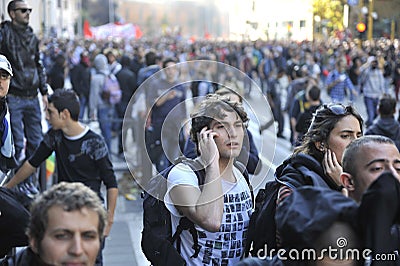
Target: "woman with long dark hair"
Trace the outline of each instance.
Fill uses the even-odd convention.
[[[278,198],[278,202],[287,196],[295,188],[305,185],[320,185],[327,186],[335,190],[341,190],[340,179],[340,175],[342,170],[340,161],[344,150],[351,140],[362,136],[363,121],[361,117],[354,107],[340,104],[324,104],[315,112],[309,129],[305,135],[301,144],[294,150],[293,154],[278,167],[276,174],[277,180],[282,184]]]

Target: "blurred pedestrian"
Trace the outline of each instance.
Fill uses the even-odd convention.
[[[109,150],[111,152],[112,128],[112,123],[114,119],[115,115],[115,106],[108,101],[102,98],[101,93],[103,90],[106,79],[110,73],[108,65],[106,56],[102,54],[98,54],[94,59],[93,64],[95,72],[91,77],[90,87],[89,106],[89,118],[92,120],[98,120],[101,131],[102,136],[103,136]]]
[[[384,78],[382,72],[378,66],[378,61],[375,56],[371,56],[368,60],[368,62],[361,67],[360,88],[363,92],[364,96],[364,101],[368,117],[366,123],[366,127],[370,126],[373,122],[377,115],[377,108],[379,99],[383,94],[387,92],[387,88],[384,87]]]
[[[116,104],[116,114],[118,126],[118,154],[122,154],[123,150],[123,144],[124,142],[122,138],[124,134],[126,137],[126,132],[122,135],[122,121],[127,110],[128,104],[131,99],[137,88],[137,78],[135,73],[130,70],[130,65],[131,61],[129,57],[125,55],[123,55],[120,62],[122,67],[120,71],[115,75],[119,83],[120,87],[122,91],[122,98],[120,103]],[[129,118],[132,110],[128,110]],[[131,122],[127,118],[126,123]]]
[[[366,129],[365,135],[380,135],[385,136],[393,140],[400,151],[400,126],[399,122],[395,119],[394,115],[396,112],[396,100],[388,95],[384,95],[379,99],[378,110],[378,117],[374,120],[373,124]]]
[[[77,94],[79,96],[80,106],[79,120],[83,119],[85,114],[85,110],[90,108],[89,107],[90,81],[91,80],[90,61],[89,55],[87,51],[83,51],[80,55],[80,62],[71,69],[70,74],[72,88]]]
[[[54,63],[51,68],[47,74],[47,79],[49,84],[53,90],[60,89],[64,88],[65,79],[66,65],[66,60],[63,54],[61,53],[57,55],[56,55]]]
[[[354,96],[357,96],[357,92],[352,83],[349,77],[346,72],[346,66],[344,61],[338,60],[335,65],[337,67],[329,73],[327,79],[326,78],[327,91],[333,102],[340,102],[338,103],[344,102],[347,94],[347,88],[351,94],[350,99],[353,99],[353,95]]]

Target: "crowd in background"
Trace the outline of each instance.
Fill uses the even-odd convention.
[[[296,124],[302,113],[312,113],[321,102],[320,97],[323,90],[330,96],[332,102],[352,103],[357,97],[364,97],[368,118],[365,125],[370,126],[377,115],[378,98],[384,94],[391,94],[398,102],[400,83],[400,50],[398,40],[382,39],[363,43],[359,45],[350,41],[343,41],[333,38],[328,41],[305,41],[301,42],[287,41],[224,42],[203,41],[189,42],[177,41],[170,37],[157,40],[133,40],[129,41],[101,40],[64,40],[56,39],[42,40],[41,48],[43,61],[50,86],[54,89],[70,86],[78,93],[81,103],[81,119],[97,119],[93,111],[98,107],[90,106],[90,79],[97,71],[94,64],[95,57],[99,54],[104,54],[107,58],[108,68],[118,79],[122,83],[123,101],[115,106],[115,112],[107,115],[117,121],[122,119],[130,98],[144,79],[140,72],[151,65],[152,74],[161,69],[163,60],[173,58],[179,63],[195,60],[214,60],[237,68],[253,80],[254,84],[247,79],[238,80],[216,67],[181,69],[178,79],[187,80],[195,76],[214,82],[210,88],[195,82],[186,86],[188,92],[195,96],[215,91],[219,87],[218,83],[232,88],[244,97],[250,97],[252,88],[256,83],[268,98],[275,119],[278,123],[277,136],[283,138],[284,116],[288,114],[291,132],[290,141],[294,146],[307,128],[297,131]],[[315,85],[321,91],[314,95],[314,104],[310,98],[309,91]],[[370,81],[365,78],[371,76],[367,70],[372,69],[371,64],[378,75]],[[128,72],[129,78],[118,78],[118,72]],[[150,52],[154,53],[150,63],[146,63],[146,55]],[[118,128],[121,124],[113,123],[111,131],[119,132]],[[103,137],[110,138],[111,133],[103,133]],[[119,145],[118,153],[122,153],[122,146]],[[63,83],[70,79],[71,85]]]

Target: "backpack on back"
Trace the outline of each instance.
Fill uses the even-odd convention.
[[[275,221],[276,203],[279,189],[281,185],[275,180],[267,182],[264,189],[260,189],[255,199],[255,210],[250,219],[247,239],[244,253],[247,257],[250,252],[253,257],[259,257],[270,254],[264,254],[263,251],[275,249],[277,248],[276,239],[276,225]],[[262,251],[258,254],[261,249]]]
[[[122,92],[120,88],[119,83],[117,79],[114,74],[108,74],[110,75],[105,75],[105,78],[103,88],[101,92],[101,97],[103,101],[112,105],[116,104],[120,102],[122,97]]]
[[[201,248],[198,244],[198,235],[194,225],[188,218],[184,217],[180,219],[179,224],[174,235],[172,235],[171,215],[169,211],[166,207],[163,201],[165,195],[167,191],[167,179],[170,172],[175,165],[181,162],[187,165],[193,170],[197,177],[199,186],[203,186],[205,179],[205,171],[203,166],[198,160],[179,157],[175,163],[162,171],[150,180],[146,190],[142,193],[143,203],[143,227],[141,243],[142,250],[148,260],[154,265],[169,265],[173,266],[186,265],[185,261],[180,254],[180,235],[183,230],[188,230],[192,236],[193,240],[193,253],[192,257],[197,257]],[[239,162],[235,162],[235,166],[241,171],[249,185],[249,177],[244,165]],[[176,240],[177,248],[173,247]]]

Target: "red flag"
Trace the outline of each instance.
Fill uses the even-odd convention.
[[[91,30],[90,29],[90,25],[88,21],[86,20],[85,19],[84,24],[83,31],[85,39],[86,38],[92,38],[93,36],[93,34]]]
[[[135,34],[137,39],[140,39],[143,35],[143,34],[139,26],[136,25],[135,28]]]

